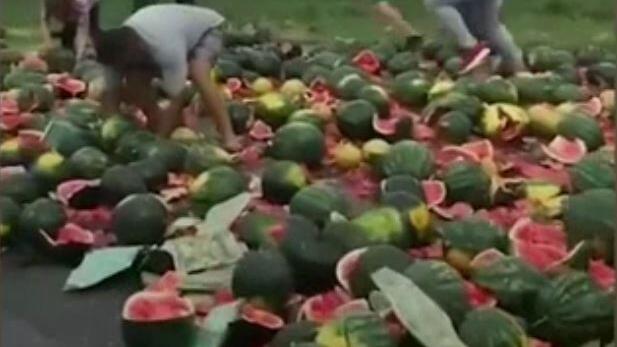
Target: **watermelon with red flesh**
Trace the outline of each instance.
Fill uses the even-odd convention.
[[[169,292],[143,291],[135,294],[128,298],[124,305],[122,313],[122,335],[127,346],[136,347],[167,347],[171,346],[188,347],[193,345],[197,331],[194,322],[195,309],[190,301],[179,296],[175,293]]]

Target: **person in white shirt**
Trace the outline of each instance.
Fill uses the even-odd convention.
[[[222,34],[219,28],[225,21],[223,16],[211,9],[189,5],[171,4],[159,4],[145,7],[128,18],[121,27],[101,32],[95,39],[98,60],[106,69],[106,90],[103,94],[103,106],[110,111],[116,111],[119,105],[122,90],[127,92],[128,101],[140,108],[148,118],[148,123],[153,131],[164,136],[170,134],[181,123],[181,111],[186,101],[183,92],[186,85],[186,78],[190,78],[200,93],[205,107],[213,117],[226,147],[232,150],[239,149],[239,144],[232,127],[223,98],[216,85],[211,79],[210,72],[223,47]],[[162,90],[171,98],[169,105],[165,110],[160,109],[156,99],[156,90],[152,83],[155,78],[160,78]]]

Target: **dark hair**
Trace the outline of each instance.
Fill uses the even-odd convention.
[[[120,70],[124,70],[129,68],[136,69],[153,69],[155,65],[146,47],[145,43],[137,33],[131,28],[125,26],[117,28],[101,31],[97,34],[94,40],[97,53],[97,60],[104,65],[110,66]]]

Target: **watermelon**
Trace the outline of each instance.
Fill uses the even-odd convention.
[[[595,250],[598,255],[607,259],[611,259],[613,251],[614,230],[615,226],[614,213],[614,208],[616,207],[615,194],[612,189],[590,189],[578,194],[572,195],[568,198],[564,205],[563,217],[570,247],[575,245],[582,240],[594,240]]]
[[[377,113],[377,109],[369,102],[364,100],[356,100],[343,104],[337,112],[337,126],[342,135],[351,140],[369,140],[375,136],[373,125],[373,121],[374,117]]]
[[[291,103],[282,93],[270,92],[264,94],[257,99],[256,112],[256,116],[264,121],[273,128],[277,128],[286,123],[287,119],[296,108]]]
[[[126,117],[120,116],[113,116],[106,119],[102,125],[100,131],[100,137],[102,141],[104,148],[109,149],[114,148],[118,140],[124,136],[126,132],[130,132],[136,129],[136,125],[130,121]]]
[[[14,173],[6,176],[1,176],[0,192],[0,196],[11,198],[18,203],[28,203],[34,200],[38,197],[43,194],[43,189],[31,173]]]
[[[0,197],[0,240],[5,242],[14,238],[18,227],[19,217],[21,213],[21,208],[15,201],[10,198],[6,197]]]
[[[297,163],[290,161],[273,161],[266,164],[262,176],[262,192],[265,199],[277,203],[288,203],[296,192],[306,186],[308,181],[303,168]]]
[[[612,189],[615,185],[615,173],[610,162],[589,156],[587,156],[571,167],[569,169],[572,185],[575,191],[580,192],[591,189],[602,188]]]
[[[336,283],[335,272],[335,268],[338,261],[344,255],[344,251],[337,243],[332,243],[327,239],[321,237],[319,228],[312,222],[305,217],[293,215],[287,219],[286,228],[286,232],[280,243],[280,248],[290,265],[293,273],[295,288],[297,292],[308,295],[312,295],[326,291],[334,287]]]
[[[305,164],[309,166],[320,166],[325,153],[325,141],[323,133],[317,128],[311,124],[300,122],[286,124],[277,130],[273,139],[272,144],[267,151],[267,155],[273,158],[281,160],[289,160]]]
[[[188,146],[184,162],[184,170],[191,174],[199,174],[204,171],[219,165],[227,165],[231,163],[232,159],[231,155],[223,149],[219,147],[206,143],[196,143]]]
[[[32,172],[37,179],[41,181],[44,186],[49,185],[53,185],[69,177],[70,173],[70,168],[67,160],[63,156],[56,152],[47,152],[38,157],[32,168]]]
[[[205,214],[212,206],[231,198],[245,191],[248,183],[246,177],[241,173],[228,166],[217,166],[201,173],[191,184],[189,188],[189,193],[195,212],[201,215]]]
[[[347,142],[343,142],[336,145],[332,151],[333,160],[336,166],[344,170],[348,170],[357,168],[362,162],[363,157],[361,149],[351,143]]]
[[[358,96],[359,99],[365,100],[372,104],[375,108],[380,116],[387,116],[390,111],[390,99],[388,94],[386,90],[380,86],[374,85],[368,85],[360,89]]]
[[[477,208],[488,206],[491,200],[491,179],[479,164],[467,162],[458,162],[449,166],[443,175],[443,182],[445,183],[447,192],[447,200],[452,203],[457,202],[465,202]]]
[[[240,218],[234,226],[234,231],[237,232],[239,239],[246,243],[250,249],[256,249],[265,248],[276,245],[281,235],[284,231],[284,227],[280,221],[274,216],[258,211],[253,211]]]
[[[459,334],[463,342],[468,346],[489,347],[505,346],[520,347],[527,347],[529,339],[524,330],[514,317],[502,310],[495,308],[488,308],[470,312],[465,317],[459,328]]]
[[[72,174],[77,178],[92,179],[101,177],[110,164],[110,158],[103,152],[95,147],[82,147],[82,148],[73,153],[69,159],[68,162]]]
[[[443,115],[439,120],[439,134],[449,142],[457,144],[463,143],[470,137],[473,128],[473,124],[467,115],[458,111],[452,111]]]
[[[3,81],[3,85],[5,89],[23,88],[29,85],[42,85],[47,82],[47,78],[43,73],[24,70],[19,69],[15,69],[5,75]]]
[[[122,310],[122,336],[127,346],[145,346],[160,347],[172,345],[180,347],[191,347],[196,339],[196,332],[194,326],[195,309],[190,300],[181,297],[173,291],[143,291],[134,294],[127,299]]]
[[[167,225],[168,217],[168,213],[166,207],[156,196],[149,194],[133,194],[121,201],[113,210],[112,217],[111,228],[115,235],[119,244],[126,245],[155,244],[162,242]]]
[[[474,267],[471,277],[474,283],[494,294],[501,306],[518,315],[525,314],[531,310],[533,303],[527,299],[533,298],[541,289],[549,283],[549,279],[538,270],[519,258],[513,257],[504,257],[502,253],[501,257],[484,266]],[[502,280],[505,278],[509,279],[506,281]]]
[[[389,59],[386,64],[387,70],[393,75],[397,75],[404,72],[411,70],[418,66],[418,61],[417,57],[414,53],[410,52],[402,52],[396,54]]]
[[[132,194],[145,193],[147,192],[147,186],[142,176],[127,166],[120,165],[116,165],[106,169],[101,178],[101,188],[105,198],[109,202],[113,204],[118,203],[126,197]]]
[[[39,198],[23,208],[19,218],[19,238],[25,240],[33,246],[40,250],[46,250],[49,245],[46,239],[41,232],[42,231],[52,239],[56,238],[61,227],[66,223],[67,217],[63,207],[59,202],[46,198]]]
[[[289,118],[288,117],[288,122],[305,122],[313,125],[323,131],[325,127],[325,119],[318,113],[312,109],[300,109],[291,114]]]
[[[335,86],[336,93],[341,99],[346,100],[352,100],[358,98],[361,90],[368,86],[368,82],[359,74],[355,72],[347,74],[336,81]]]
[[[402,140],[393,145],[380,161],[378,169],[382,176],[389,177],[394,175],[405,174],[410,175],[416,178],[421,179],[429,177],[433,173],[434,167],[434,159],[432,153],[422,144],[409,140]]]
[[[371,312],[360,312],[343,317],[337,320],[333,320],[320,327],[317,335],[315,338],[316,346],[347,346],[349,342],[355,346],[390,347],[397,346],[395,338],[390,333],[388,324],[376,314]]]
[[[127,163],[141,159],[145,156],[149,146],[157,140],[156,136],[152,133],[144,130],[140,130],[132,132],[127,132],[117,141],[113,156],[120,162]]]
[[[330,218],[331,212],[337,212],[341,214],[346,214],[348,208],[346,199],[338,189],[326,183],[317,183],[303,188],[293,196],[289,204],[289,209],[292,214],[298,214],[308,218],[320,226],[324,225]]]
[[[584,142],[588,150],[591,151],[595,150],[604,144],[604,139],[601,128],[593,118],[582,114],[567,114],[557,126],[557,133],[571,140],[578,138]]]
[[[64,156],[69,157],[80,148],[90,146],[96,144],[96,139],[93,133],[77,126],[66,120],[59,119],[55,119],[50,122],[46,131],[45,139],[53,149]]]
[[[446,249],[460,251],[466,254],[471,258],[475,255],[483,251],[493,248],[504,251],[507,249],[508,241],[504,231],[482,219],[470,217],[462,220],[443,223],[438,227],[438,231],[443,237]]]
[[[555,278],[547,285],[543,286],[536,297],[532,311],[528,312],[531,332],[534,336],[558,345],[569,346],[575,346],[599,339],[608,341],[612,339],[614,312],[612,308],[613,299],[610,294],[604,292],[592,281],[588,274],[576,271],[570,271]]]
[[[409,244],[409,235],[406,229],[401,215],[397,209],[389,207],[383,207],[366,211],[351,221],[352,223],[360,228],[360,230],[371,243],[390,243],[402,247]]]
[[[491,77],[479,86],[478,93],[478,97],[488,104],[497,103],[503,103],[516,104],[518,101],[518,92],[515,86],[508,80],[498,77]]]
[[[235,267],[233,272],[231,284],[233,295],[237,298],[244,298],[250,300],[260,300],[269,308],[274,309],[278,309],[283,306],[293,291],[293,278],[291,269],[288,262],[283,255],[276,251],[272,250],[264,250],[260,251],[249,251],[240,260]]]
[[[430,88],[430,83],[425,79],[421,77],[415,76],[415,74],[406,73],[396,76],[392,85],[392,96],[398,101],[406,105],[416,107],[423,106],[427,103],[428,92]]]

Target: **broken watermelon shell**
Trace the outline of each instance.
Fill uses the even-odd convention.
[[[562,136],[556,136],[548,146],[544,145],[542,147],[543,152],[550,158],[564,164],[574,164],[580,161],[587,153],[586,143],[579,139],[569,140]]]
[[[335,311],[339,308],[352,300],[351,296],[346,292],[340,288],[336,287],[334,290],[308,298],[302,305],[299,313],[301,317],[314,322],[323,323],[335,318]]]
[[[183,298],[172,292],[143,291],[132,295],[125,302],[122,313],[122,335],[127,346],[170,347],[168,346],[191,347],[194,341],[196,330],[194,324],[195,309],[191,301]]]
[[[76,198],[81,194],[87,194],[89,190],[96,189],[100,187],[100,179],[91,180],[79,179],[72,180],[66,181],[58,185],[56,189],[56,195],[58,200],[66,206],[71,206],[72,201]]]
[[[245,304],[242,308],[240,314],[241,318],[245,321],[259,326],[265,328],[272,330],[277,330],[282,328],[286,324],[282,318],[275,314],[266,310],[258,308],[250,304]]]
[[[569,255],[567,247],[567,238],[563,229],[560,225],[552,224],[545,224],[537,223],[528,218],[522,218],[509,230],[509,236],[514,254],[541,271],[547,271],[563,263],[568,259]]]
[[[422,186],[427,206],[430,208],[437,206],[441,204],[445,201],[446,195],[446,188],[445,184],[441,181],[435,180],[426,180],[422,182]]]
[[[352,62],[362,70],[370,74],[376,74],[381,69],[381,65],[379,60],[375,53],[369,50],[363,50],[356,55],[353,59]]]

